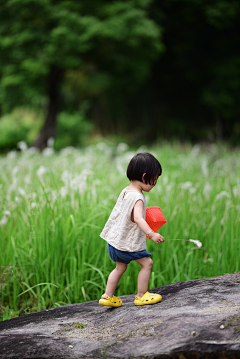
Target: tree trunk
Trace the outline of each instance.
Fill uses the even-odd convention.
[[[48,109],[45,121],[38,137],[32,146],[40,149],[41,150],[48,146],[48,140],[55,137],[56,128],[57,112],[58,112],[59,88],[62,76],[62,71],[58,68],[56,66],[52,66],[50,70],[48,81],[48,99],[49,97]]]

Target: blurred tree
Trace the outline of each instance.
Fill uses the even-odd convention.
[[[105,112],[100,116],[103,105],[99,102],[105,100],[104,106],[110,109],[108,116],[115,126],[114,131],[119,132],[119,127],[125,125],[124,131],[133,134],[135,138],[153,141],[163,137],[168,138],[175,137],[182,140],[193,140],[191,141],[229,139],[233,144],[240,143],[240,105],[239,101],[240,83],[240,2],[236,0],[155,0],[150,7],[150,17],[164,29],[163,40],[165,47],[165,52],[156,59],[152,67],[152,76],[131,93],[128,89],[117,95],[118,86],[110,90],[104,98],[99,95],[93,116],[105,118],[101,122],[106,121]]]
[[[240,29],[240,5],[239,1],[233,0],[215,0],[211,2],[205,2],[204,12],[208,23],[213,30],[216,37],[211,39],[211,52],[213,61],[209,65],[209,81],[205,85],[202,92],[202,101],[206,106],[212,110],[213,115],[216,125],[216,138],[221,140],[225,138],[230,138],[233,143],[239,143],[240,135],[240,126],[239,122],[240,112],[239,94],[240,90],[240,39],[239,35]]]
[[[202,139],[231,139],[239,142],[240,134],[239,118],[240,114],[239,94],[240,90],[240,3],[236,0],[164,0],[160,2],[156,1],[152,4],[151,16],[156,23],[161,23],[165,31],[163,39],[166,50],[162,57],[154,64],[154,75],[145,87],[145,93],[147,87],[155,104],[155,112],[161,120],[156,123],[156,133],[163,133],[167,136],[172,133],[183,139],[188,138],[195,140]],[[168,126],[164,126],[166,118]]]
[[[32,145],[44,149],[49,138],[54,137],[62,83],[65,76],[71,69],[73,77],[82,69],[90,68],[92,72],[98,72],[99,65],[104,65],[101,79],[108,88],[112,79],[116,76],[120,79],[128,77],[128,81],[139,83],[147,77],[151,63],[164,48],[161,41],[161,30],[148,16],[148,11],[151,1],[147,0],[111,1],[105,0],[90,0],[86,1],[64,0],[6,0],[0,2],[0,49],[1,53],[0,62],[1,69],[0,98],[2,109],[5,113],[17,106],[29,103],[35,106],[46,106],[47,110],[45,122],[38,138]]]

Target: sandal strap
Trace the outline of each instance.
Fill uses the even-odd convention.
[[[118,300],[119,302],[120,298],[113,296],[112,298],[106,295],[106,297],[103,297],[102,295],[102,299],[109,300],[111,302],[113,302],[117,300]]]
[[[106,295],[107,296],[103,296],[100,298],[108,300],[113,301],[113,298],[110,297]]]
[[[101,298],[109,301],[112,302],[120,301],[121,299],[117,297],[114,296],[114,294],[112,298],[107,295],[104,296],[101,297]]]
[[[113,299],[116,300],[120,300],[120,298],[118,297],[113,296],[112,300]]]
[[[136,296],[136,299],[139,300],[143,302],[145,299],[143,297],[146,295],[148,295],[148,297],[152,297],[152,299],[154,295],[156,295],[148,292],[147,292],[141,297]]]

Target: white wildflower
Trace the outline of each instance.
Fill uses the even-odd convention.
[[[31,179],[29,174],[27,174],[24,179],[24,181],[26,184],[30,184],[31,183]]]
[[[67,196],[68,192],[67,188],[65,187],[61,187],[60,192],[61,197],[64,198]]]
[[[4,212],[5,217],[6,216],[10,216],[11,215],[10,211],[6,210]]]
[[[54,138],[52,137],[50,137],[47,142],[47,147],[53,147],[54,145]]]
[[[209,173],[207,165],[207,161],[205,158],[203,161],[202,159],[201,166],[202,172],[205,177],[207,177]]]
[[[33,192],[31,193],[30,194],[30,198],[34,201],[35,201],[37,197],[37,193]]]
[[[17,174],[19,170],[18,166],[15,166],[12,171],[12,177],[15,177],[16,173]]]
[[[195,244],[195,246],[196,244],[198,248],[201,248],[202,246],[202,244],[199,240],[189,239],[189,241]]]
[[[128,164],[126,163],[130,163],[129,162],[135,154],[135,152],[131,151],[129,151],[127,152],[123,154],[122,154],[121,158],[122,162]]]
[[[196,191],[197,190],[193,187],[192,186],[189,190],[190,195],[191,194],[194,194]]]
[[[168,184],[169,180],[167,175],[164,175],[162,183],[163,183],[163,186],[166,186]]]
[[[73,148],[75,147],[69,146],[67,147],[66,147],[60,150],[60,154],[63,155],[68,156],[66,155],[73,154],[78,151],[76,150],[78,149]]]
[[[203,262],[206,263],[208,262],[213,263],[213,258],[206,258],[208,259],[204,259]]]
[[[140,146],[137,150],[136,153],[139,153],[148,152],[148,148],[144,145]]]
[[[208,183],[206,183],[203,190],[203,194],[206,198],[208,196],[212,189],[212,186]]]
[[[94,185],[97,186],[101,185],[102,183],[102,181],[98,179],[97,178],[94,182]]]
[[[227,223],[229,219],[229,215],[228,211],[225,211],[225,212],[220,222],[222,226],[226,223]],[[227,200],[226,203],[226,207],[227,207],[229,208],[231,203]]]
[[[121,176],[124,176],[125,172],[125,167],[123,167],[123,165],[118,161],[116,161],[116,168]]]
[[[171,182],[166,186],[165,187],[165,191],[166,193],[170,193],[170,192],[174,186],[174,184],[175,183]]]
[[[29,155],[40,153],[40,150],[38,148],[34,147],[31,147],[27,149],[26,153]]]
[[[47,171],[47,169],[42,165],[38,168],[37,172],[37,176],[39,177],[42,177]]]
[[[112,149],[109,147],[103,142],[99,142],[96,146],[97,150],[98,149],[107,155],[110,156],[112,155]]]
[[[17,154],[17,151],[13,150],[7,153],[7,157],[11,159],[16,158]]]
[[[48,157],[54,154],[54,149],[51,147],[47,147],[42,151],[42,155],[46,157]]]
[[[18,189],[19,194],[24,197],[25,197],[26,193],[24,189],[20,187]]]
[[[240,186],[234,186],[233,189],[233,193],[234,197],[239,197],[240,195]]]
[[[201,149],[200,145],[198,144],[197,144],[193,146],[191,153],[194,157],[197,157]]]
[[[51,198],[51,203],[54,204],[57,198],[57,191],[55,190],[51,190],[50,194]]]
[[[229,198],[230,198],[230,194],[226,191],[221,191],[216,197],[215,199],[216,201],[224,197]]]
[[[192,182],[188,181],[180,184],[181,189],[187,190],[188,189],[192,188],[192,184],[193,186]]]
[[[128,151],[129,146],[125,143],[119,143],[116,150],[118,155],[126,151],[127,149]]]
[[[96,187],[92,187],[91,191],[92,197],[92,198],[96,199],[97,198],[97,194]]]
[[[68,185],[71,179],[71,175],[68,170],[66,170],[62,173],[61,178],[62,182],[63,181],[65,185]]]
[[[6,225],[6,224],[8,220],[8,218],[4,215],[0,221],[0,226],[2,226]]]
[[[88,169],[84,169],[81,173],[81,176],[94,175],[94,172],[92,170]]]
[[[27,144],[25,143],[27,142],[21,141],[20,142],[19,141],[17,145],[18,147],[21,151],[22,152],[26,152],[28,148]]]

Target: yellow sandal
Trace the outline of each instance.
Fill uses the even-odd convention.
[[[105,297],[103,297],[99,300],[99,304],[103,306],[118,307],[122,306],[122,300],[120,298],[113,296],[112,298],[106,295],[106,299]]]
[[[147,292],[141,297],[136,296],[136,299],[134,300],[134,304],[138,306],[140,305],[153,304],[160,302],[162,300],[162,296],[158,294],[154,294]]]

